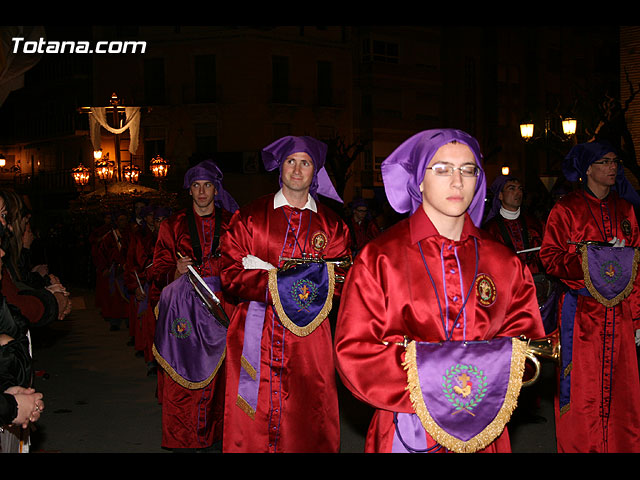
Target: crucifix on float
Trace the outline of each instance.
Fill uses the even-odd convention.
[[[100,150],[100,129],[101,127],[114,134],[114,143],[116,162],[117,178],[118,182],[122,180],[122,164],[120,146],[120,135],[129,129],[130,133],[130,143],[129,150],[132,155],[136,152],[138,146],[139,140],[140,117],[141,111],[140,107],[125,107],[121,105],[121,99],[113,92],[110,101],[110,106],[106,107],[83,107],[78,110],[82,113],[86,113],[91,114],[90,121],[90,130],[91,140],[95,150]],[[112,119],[110,125],[106,118],[110,112]],[[133,163],[133,158],[128,162]]]

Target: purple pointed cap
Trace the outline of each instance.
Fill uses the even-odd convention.
[[[282,185],[281,174],[283,162],[289,155],[300,152],[307,153],[312,159],[314,163],[314,172],[312,181],[309,192],[316,199],[318,194],[342,203],[342,199],[338,195],[324,166],[328,147],[325,143],[308,136],[286,136],[277,140],[262,150],[262,158],[266,170],[271,171],[277,168],[280,170],[280,185]]]
[[[616,149],[608,142],[604,140],[598,140],[596,141],[575,145],[569,152],[565,158],[562,168],[565,176],[569,181],[574,182],[581,181],[586,183],[586,173],[590,165],[612,152],[618,154]],[[625,175],[624,167],[621,164],[618,168],[614,188],[620,196],[631,203],[636,206],[640,206],[640,197]]]
[[[393,209],[399,213],[415,212],[422,203],[422,195],[419,188],[431,160],[439,148],[446,144],[456,141],[469,147],[474,155],[477,164],[480,168],[480,172],[477,178],[475,193],[468,210],[474,225],[479,226],[482,221],[486,192],[486,182],[485,175],[482,165],[482,156],[478,142],[474,137],[462,131],[455,129],[433,129],[420,132],[411,137],[404,142],[388,157],[382,162],[381,169],[386,195]]]
[[[192,183],[199,180],[204,180],[212,182],[217,191],[214,201],[216,205],[221,207],[233,213],[240,208],[234,199],[224,188],[222,183],[223,175],[220,169],[213,160],[208,159],[201,162],[187,170],[184,177],[183,189],[189,189]]]

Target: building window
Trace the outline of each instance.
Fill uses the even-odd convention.
[[[362,61],[366,62],[399,63],[399,47],[397,43],[382,41],[383,40],[368,39],[364,39],[362,49]]]
[[[148,59],[144,61],[144,92],[145,102],[149,105],[157,105],[165,103],[165,81],[164,60],[160,58]]]
[[[319,61],[317,67],[317,80],[318,102],[320,106],[329,106],[333,104],[333,88],[332,67],[332,63],[327,61]]]
[[[289,103],[289,58],[282,56],[272,56],[272,101],[276,103]]]
[[[194,57],[195,87],[195,101],[198,103],[210,103],[216,101],[216,59],[215,55],[199,55]]]

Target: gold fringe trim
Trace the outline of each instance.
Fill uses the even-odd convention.
[[[174,381],[185,388],[192,390],[200,389],[206,387],[216,376],[226,356],[226,346],[219,361],[211,375],[203,381],[195,382],[188,381],[178,374],[160,354],[157,350],[154,342],[152,346],[152,352],[158,363],[169,376]]]
[[[237,406],[242,410],[253,420],[255,419],[255,411],[239,394],[236,400],[236,406]]]
[[[274,307],[283,326],[296,335],[300,337],[306,336],[313,332],[326,318],[329,314],[332,308],[332,302],[335,286],[335,280],[334,265],[331,263],[326,263],[328,275],[328,280],[329,284],[327,298],[323,307],[314,320],[304,327],[297,326],[286,314],[282,306],[277,286],[277,277],[278,269],[273,269],[269,270],[269,289],[273,301]]]
[[[251,378],[255,381],[257,376],[257,372],[255,369],[244,356],[241,356],[241,368],[242,368],[249,374]]]
[[[570,404],[568,404],[559,409],[560,416],[564,415],[565,413],[569,411],[570,407]]]
[[[640,260],[640,251],[637,249],[634,250],[634,256],[632,266],[632,271],[630,279],[624,290],[611,300],[607,299],[598,292],[591,281],[588,264],[588,255],[586,249],[582,252],[582,267],[585,285],[588,290],[597,301],[606,307],[611,307],[615,306],[627,297],[628,297],[633,289],[635,280],[637,275],[638,263]]]
[[[504,403],[494,419],[484,430],[468,441],[463,441],[454,437],[440,427],[433,419],[429,413],[425,403],[420,386],[416,357],[416,345],[414,340],[407,345],[404,367],[407,371],[409,392],[413,407],[427,433],[438,443],[448,449],[457,453],[474,453],[486,447],[501,434],[509,420],[516,406],[524,374],[525,364],[526,342],[513,337],[512,342],[512,351],[509,383]]]

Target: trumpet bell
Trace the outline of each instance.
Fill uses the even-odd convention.
[[[525,356],[534,365],[534,372],[532,377],[524,380],[522,386],[524,387],[533,385],[538,381],[541,370],[540,358],[553,361],[556,365],[560,365],[560,355],[561,349],[559,331],[557,330],[549,335],[540,339],[532,340],[528,340]]]

